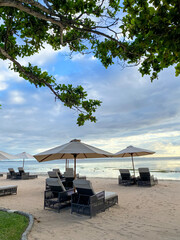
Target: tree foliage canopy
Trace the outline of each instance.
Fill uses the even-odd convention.
[[[18,59],[35,54],[41,50],[45,44],[50,44],[54,50],[60,50],[63,46],[68,46],[71,52],[87,53],[91,52],[95,57],[99,59],[106,68],[118,60],[134,65],[140,64],[139,70],[142,75],[151,75],[151,80],[157,78],[160,71],[172,65],[176,64],[176,75],[180,74],[180,27],[179,23],[180,9],[180,5],[179,0],[125,0],[120,3],[120,0],[51,0],[34,0],[0,0],[0,58],[4,60],[9,59],[12,63],[11,69],[20,74],[18,75],[38,87],[47,87],[52,91],[56,98],[63,102],[65,106],[79,110],[79,115],[77,121],[78,125],[83,125],[86,120],[94,121],[95,123],[96,119],[93,114],[101,103],[99,100],[88,99],[87,95],[82,86],[73,87],[73,85],[57,84],[56,79],[47,72],[43,71],[38,66],[34,66],[30,63],[26,66],[21,65]]]

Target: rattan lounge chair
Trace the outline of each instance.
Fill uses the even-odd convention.
[[[48,171],[48,174],[49,178],[59,178],[66,190],[74,188],[73,187],[73,183],[74,177],[72,181],[71,177],[70,179],[64,177],[60,177],[58,171]],[[46,185],[46,190],[50,189],[49,188],[47,184]]]
[[[66,168],[66,171],[64,173],[64,177],[73,178],[74,178],[74,173],[73,168]]]
[[[66,170],[63,175],[66,181],[65,185],[67,186],[65,187],[73,188],[74,173],[73,168],[66,168]],[[77,175],[76,178],[78,175],[77,173]]]
[[[136,183],[136,178],[133,176],[131,176],[130,171],[127,169],[119,169],[120,174],[118,178],[118,183],[121,185],[128,186],[132,185]]]
[[[141,168],[137,169],[139,170],[139,177],[137,179],[137,185],[140,186],[152,186],[158,183],[158,179],[156,178],[152,175],[150,175],[150,173],[149,168]]]
[[[9,172],[8,174],[7,172],[7,179],[9,179],[20,178],[20,176],[19,172],[15,172],[13,168],[8,168]]]
[[[108,208],[118,203],[118,196],[116,193],[112,192],[100,191],[102,192],[95,193],[92,187],[92,185],[90,181],[83,179],[77,179],[73,181],[75,189],[78,191],[73,194],[72,193],[71,209],[71,213],[75,212],[76,213],[90,216],[90,217],[94,216],[98,213],[104,211]]]
[[[21,180],[22,179],[23,180],[34,179],[38,177],[38,175],[30,175],[29,172],[25,172],[23,167],[18,167],[19,172]]]
[[[0,196],[10,195],[13,194],[17,194],[17,186],[13,185],[9,185],[5,186],[0,186]]]
[[[74,176],[74,172],[73,168],[66,168],[66,172],[65,170],[63,177],[64,176],[66,180],[66,187],[72,188],[73,186],[73,180],[75,179]],[[86,176],[80,176],[77,172],[76,177],[78,179],[86,179]]]
[[[64,177],[60,171],[59,169],[53,169],[53,171],[48,171],[48,174],[49,178],[57,178],[58,176],[62,179],[64,179]]]
[[[3,177],[3,174],[0,173],[0,177]]]
[[[50,208],[57,209],[59,213],[62,207],[70,206],[71,200],[71,196],[74,192],[74,189],[72,189],[66,190],[60,178],[59,177],[57,178],[47,178],[46,181],[46,186],[48,186],[45,191],[44,194],[44,210],[47,206],[47,208]]]

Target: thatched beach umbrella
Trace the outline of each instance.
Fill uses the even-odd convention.
[[[154,154],[155,152],[148,150],[135,147],[131,146],[128,146],[128,147],[120,151],[113,155],[116,157],[130,157],[132,158],[132,162],[134,174],[135,177],[135,170],[133,156],[141,156],[145,155]]]
[[[70,142],[60,146],[56,147],[44,152],[34,155],[34,159],[35,158],[40,162],[55,160],[62,159],[74,159],[74,177],[76,177],[76,159],[91,158],[100,158],[111,157],[114,155],[113,154],[100,149],[86,144],[81,142],[81,140],[73,139],[75,140],[71,140]]]
[[[14,155],[18,158],[23,159],[23,169],[24,167],[24,163],[25,159],[34,159],[34,158],[31,154],[24,152]]]
[[[12,159],[16,159],[17,157],[14,155],[12,155],[2,151],[0,151],[0,160]]]

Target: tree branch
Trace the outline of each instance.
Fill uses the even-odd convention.
[[[48,21],[60,27],[61,28],[63,28],[63,26],[61,22],[59,21],[61,20],[56,20],[50,16],[47,16],[41,13],[31,9],[30,7],[24,6],[24,5],[20,3],[20,1],[22,2],[28,2],[28,0],[23,0],[25,1],[19,0],[19,1],[11,0],[13,1],[7,0],[0,0],[0,7],[6,7],[4,6],[12,7],[16,8],[33,16],[43,20]],[[46,9],[46,10],[50,11],[47,13],[51,14],[52,12],[50,10]],[[29,0],[30,3],[33,0]]]
[[[36,81],[44,83],[53,93],[58,99],[62,101],[62,100],[59,96],[56,91],[55,92],[51,85],[42,79],[37,78],[37,77],[32,74],[31,74],[24,69],[22,65],[21,67],[21,64],[18,62],[11,56],[2,48],[0,46],[0,51],[3,56],[8,59],[16,65],[20,71],[21,72],[25,74],[35,85],[36,86],[37,86]]]
[[[63,20],[57,20],[55,19],[51,16],[45,16],[45,15],[41,13],[31,9],[31,8],[20,3],[20,2],[30,4],[37,7],[41,10],[44,11],[45,9],[46,13],[47,13],[51,15],[53,13],[52,12],[39,3],[32,0],[17,0],[19,1],[11,0],[0,0],[0,7],[3,6],[7,6],[16,8],[29,14],[40,19],[50,22],[55,25],[59,26],[61,29],[61,36],[62,34],[63,33],[63,29],[65,29],[65,26],[68,26],[79,31],[83,32],[88,32],[96,34],[100,36],[103,36],[107,38],[108,39],[115,41],[118,45],[122,47],[125,52],[126,50],[126,48],[124,44],[113,37],[109,35],[94,29],[100,28],[100,26],[93,27],[91,28],[87,28],[81,21],[80,23],[76,21],[67,19],[64,17],[63,16]],[[63,36],[62,36],[61,37],[61,43],[63,46]],[[108,27],[113,25],[109,25],[110,26],[103,27],[104,28],[108,29]],[[60,17],[62,17],[59,15],[55,15]],[[78,27],[74,25],[79,25],[79,27]]]

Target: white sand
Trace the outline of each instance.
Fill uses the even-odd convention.
[[[13,195],[0,197],[0,206],[6,208],[24,211],[32,214],[35,218],[34,225],[29,235],[28,240],[99,240],[159,240],[180,240],[180,182],[176,181],[159,181],[159,184],[150,188],[133,186],[128,187],[120,186],[117,179],[112,179],[94,178],[90,179],[96,191],[104,190],[117,192],[119,199],[119,204],[110,208],[110,209],[91,218],[70,213],[70,208],[62,209],[59,214],[54,210],[43,210],[43,203],[45,184],[45,176],[41,176],[37,179],[31,180],[7,180],[5,176],[0,178],[0,186],[7,185],[18,185],[18,191],[17,195]]]

